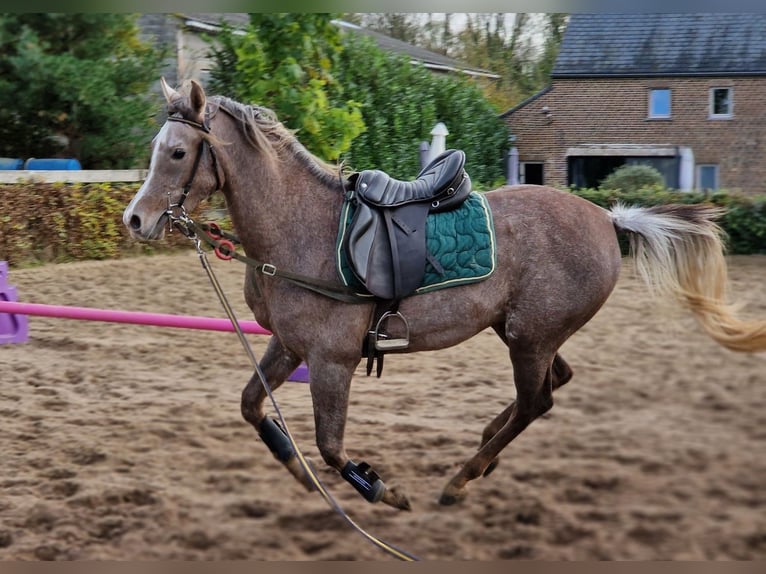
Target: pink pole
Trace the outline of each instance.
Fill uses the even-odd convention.
[[[41,316],[79,320],[84,320],[147,325],[164,327],[233,332],[234,328],[228,319],[197,316],[186,316],[132,311],[110,310],[91,308],[28,303],[0,300],[0,313]],[[244,321],[238,321],[243,332],[251,334],[272,334],[254,321]]]

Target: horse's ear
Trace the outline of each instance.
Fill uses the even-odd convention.
[[[196,81],[191,79],[190,104],[192,109],[198,121],[202,122],[204,116],[206,104],[206,97],[203,87]]]
[[[161,79],[161,87],[164,95],[168,104],[181,98],[181,94],[169,86],[163,76]]]

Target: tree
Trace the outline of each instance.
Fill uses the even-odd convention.
[[[485,89],[489,98],[501,109],[508,109],[546,86],[550,81],[550,73],[557,55],[567,20],[567,14],[534,14],[518,13],[514,15],[497,13],[499,14],[468,14],[466,26],[459,35],[458,48],[454,54],[457,59],[476,66],[492,70],[501,76],[500,80],[487,84]]]
[[[568,15],[561,13],[550,13],[545,15],[544,41],[543,52],[540,62],[539,70],[544,79],[548,81],[561,45],[568,20]]]
[[[122,14],[96,14],[21,13],[0,15],[0,155],[14,157],[76,157],[86,168],[124,168],[142,164],[145,160],[150,134],[155,131],[153,116],[155,105],[148,88],[158,75],[162,56],[154,48],[140,41],[134,16]]]
[[[340,30],[331,23],[333,15],[314,13],[292,14],[259,13],[250,15],[250,23],[244,34],[237,34],[229,27],[225,26],[211,54],[216,65],[211,72],[211,89],[231,96],[240,101],[256,103],[271,108],[286,126],[296,131],[300,141],[311,151],[326,160],[335,160],[350,146],[351,140],[364,130],[359,102],[344,98],[344,89],[333,75],[334,67],[343,49]]]
[[[362,26],[408,43],[420,45],[419,42],[422,36],[422,23],[418,21],[419,14],[401,13],[368,13],[359,15],[359,24]]]
[[[354,169],[376,168],[384,170],[399,178],[413,178],[420,169],[417,150],[421,141],[430,139],[430,132],[436,122],[443,121],[449,129],[448,147],[463,149],[467,156],[466,169],[475,183],[488,187],[504,179],[504,157],[508,144],[508,129],[476,83],[465,77],[457,75],[437,75],[422,66],[413,65],[408,58],[382,51],[371,40],[350,35],[336,75],[361,102],[366,131],[355,139],[346,157]]]
[[[394,13],[372,13],[368,14],[348,14],[343,16],[355,23],[434,52],[446,55],[470,66],[488,70],[500,75],[501,79],[481,82],[488,99],[499,109],[506,110],[544,87],[550,80],[550,73],[557,55],[567,20],[567,14],[484,13],[444,14],[437,18],[432,14]],[[451,22],[465,22],[459,30],[452,31]]]
[[[297,136],[308,149],[328,160],[342,159],[353,169],[382,169],[399,178],[414,177],[420,169],[418,150],[421,141],[430,139],[430,131],[438,120],[445,122],[450,130],[449,146],[464,149],[467,156],[467,168],[474,182],[489,185],[503,178],[503,158],[507,143],[507,128],[474,82],[461,76],[438,76],[421,66],[413,65],[408,58],[382,51],[372,40],[351,33],[343,34],[332,24],[330,15],[304,14],[253,14],[245,34],[235,34],[228,28],[218,39],[218,47],[213,49],[212,90],[242,101],[263,104],[273,109],[285,125],[298,131]]]

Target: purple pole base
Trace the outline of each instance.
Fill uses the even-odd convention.
[[[308,383],[309,378],[308,367],[303,363],[288,377],[288,381]]]
[[[28,317],[24,315],[17,315],[0,313],[0,344],[24,343],[28,341]],[[18,296],[16,287],[7,284],[8,274],[8,263],[5,261],[0,261],[0,302],[11,301],[16,302]]]

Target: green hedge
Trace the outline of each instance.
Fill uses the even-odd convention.
[[[121,220],[123,211],[139,187],[138,183],[113,184],[103,183],[71,184],[20,183],[0,185],[0,258],[15,266],[49,262],[61,262],[90,259],[106,259],[128,254],[152,253],[158,250],[173,249],[190,243],[178,233],[152,245],[139,243],[130,238]]]
[[[603,207],[608,207],[619,201],[625,204],[647,206],[671,203],[693,204],[706,202],[725,207],[727,211],[719,222],[727,235],[727,249],[730,254],[766,254],[766,194],[750,195],[735,192],[719,191],[709,193],[697,192],[683,192],[656,187],[646,187],[630,191],[602,189],[576,189],[571,192]]]
[[[422,141],[432,141],[431,131],[437,122],[444,122],[449,132],[445,147],[460,149],[466,153],[466,169],[474,183],[489,187],[505,181],[505,159],[508,148],[508,128],[475,81],[454,74],[438,75],[422,66],[413,66],[409,58],[383,51],[372,40],[347,34],[345,50],[340,54],[340,65],[335,72],[347,95],[360,103],[366,130],[355,138],[344,158],[353,170],[381,169],[400,179],[414,178],[420,170],[418,149]]]
[[[88,184],[58,184],[24,183],[0,185],[0,258],[15,266],[89,259],[103,259],[191,247],[190,242],[180,234],[166,235],[162,241],[149,244],[137,242],[130,238],[121,221],[122,212],[138,189],[139,183],[123,184],[92,183]],[[629,192],[606,190],[580,189],[571,192],[602,206],[607,207],[618,201],[633,205],[654,205],[668,203],[691,203],[710,202],[727,208],[721,223],[728,236],[728,251],[733,254],[766,254],[766,195],[748,196],[720,191],[712,194],[677,192],[659,188],[644,188]],[[212,207],[222,202],[215,198]],[[202,209],[212,206],[207,203]]]

